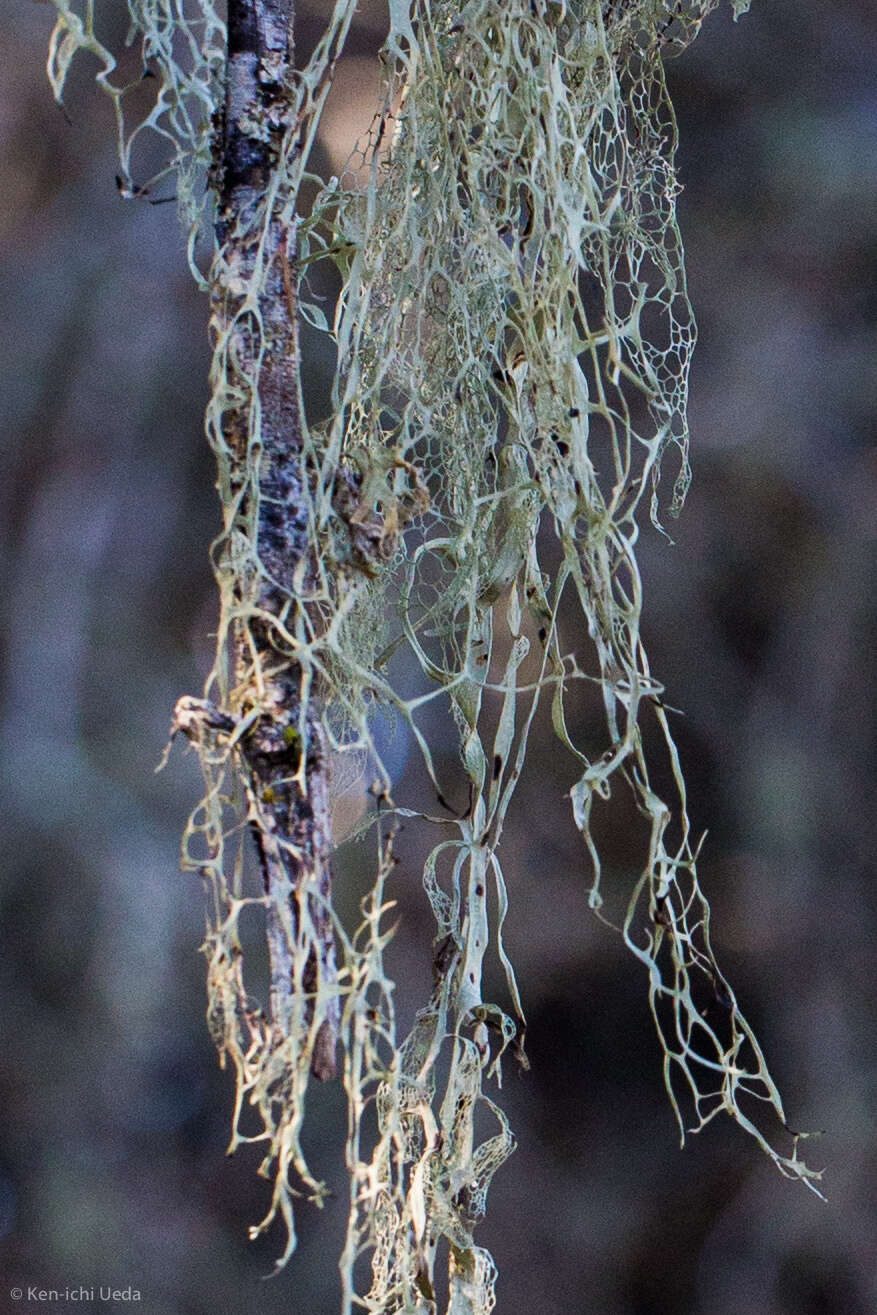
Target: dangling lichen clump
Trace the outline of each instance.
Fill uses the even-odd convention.
[[[501,934],[508,899],[498,849],[539,703],[548,700],[555,732],[572,757],[571,808],[592,862],[591,907],[601,908],[601,868],[591,819],[614,790],[629,790],[644,821],[644,854],[623,919],[624,940],[645,967],[668,1091],[681,1127],[700,1128],[723,1109],[748,1130],[784,1173],[814,1183],[796,1148],[782,1154],[740,1106],[741,1094],[765,1101],[785,1126],[780,1095],[712,952],[677,750],[640,635],[642,596],[635,552],[643,501],[659,524],[662,462],[673,461],[672,514],[679,510],[688,482],[687,377],[695,335],[675,214],[675,125],[661,61],[690,40],[717,1],[506,0],[391,0],[384,105],[362,150],[341,178],[322,183],[306,215],[299,201],[320,113],[353,13],[352,0],[340,0],[307,67],[283,78],[288,101],[271,182],[247,215],[252,261],[230,264],[222,222],[212,269],[215,355],[208,432],[219,457],[225,528],[214,550],[222,604],[217,661],[203,700],[182,701],[176,723],[198,745],[208,790],[186,833],[186,863],[209,879],[208,942],[211,1029],[239,1078],[234,1141],[261,1140],[275,1193],[264,1227],[281,1212],[294,1245],[291,1198],[296,1182],[322,1198],[300,1148],[300,1129],[310,1077],[329,1073],[319,1031],[330,1018],[341,1042],[349,1112],[350,1221],[342,1265],[344,1305],[382,1313],[433,1310],[436,1253],[447,1247],[452,1315],[482,1315],[494,1308],[494,1264],[473,1239],[493,1173],[515,1146],[505,1116],[485,1090],[507,1048],[523,1061],[523,1009]],[[358,928],[345,928],[314,875],[250,894],[243,849],[247,828],[265,845],[272,781],[256,781],[247,736],[264,716],[279,672],[297,687],[285,761],[300,797],[317,801],[326,757],[367,757],[375,766],[376,877]],[[288,580],[272,578],[268,616],[257,516],[264,422],[259,378],[268,352],[263,301],[272,276],[299,313],[332,336],[338,355],[330,420],[302,430],[292,459],[310,548]],[[383,969],[395,818],[416,816],[382,764],[372,731],[381,708],[406,722],[443,807],[442,837],[427,860],[423,881],[436,921],[433,992],[406,1040],[396,1040],[392,986]],[[147,124],[173,141],[185,222],[203,227],[198,171],[217,186],[214,121],[222,84],[223,28],[207,1],[187,20],[159,0],[128,0],[159,95]],[[237,924],[244,909],[265,909],[274,960],[291,964],[282,1020],[254,1005],[246,988]],[[60,13],[49,66],[57,96],[76,48],[97,53],[118,112],[125,179],[132,169],[123,90],[112,86],[113,56],[95,39],[87,6],[54,0]],[[441,778],[424,730],[435,705],[453,712],[465,790]],[[664,801],[651,782],[641,727],[645,714],[661,732],[677,797]],[[344,280],[332,328],[308,288],[321,261],[332,261]],[[599,691],[604,731],[578,743],[569,712],[587,691]],[[481,995],[486,955],[499,956],[514,1017]],[[257,1109],[264,1128],[255,1139],[237,1131],[244,1100]],[[405,699],[393,679],[407,652],[406,687],[419,669],[419,693]],[[478,1142],[475,1112],[490,1112],[496,1131]],[[371,1260],[367,1291],[354,1292],[361,1256]],[[466,795],[465,815],[454,816],[443,801]],[[229,443],[229,414],[246,437]]]

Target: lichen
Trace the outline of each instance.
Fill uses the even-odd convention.
[[[238,927],[244,909],[265,910],[266,897],[246,887],[245,833],[260,817],[239,780],[240,745],[261,709],[242,703],[230,658],[232,632],[256,612],[253,583],[265,569],[243,491],[258,503],[261,421],[255,402],[248,413],[245,467],[230,455],[222,420],[233,403],[235,331],[261,334],[259,273],[224,267],[221,243],[211,269],[239,299],[237,329],[215,322],[208,434],[218,456],[225,528],[213,551],[222,600],[216,663],[201,700],[178,707],[177,724],[197,746],[208,789],[186,832],[183,861],[208,881],[209,1026],[238,1078],[233,1143],[264,1142],[274,1198],[259,1231],[281,1214],[294,1247],[293,1195],[303,1187],[319,1202],[324,1193],[302,1154],[300,1132],[321,1019],[337,1014],[348,1103],[349,1226],[342,1262],[344,1311],[407,1312],[434,1310],[436,1255],[447,1252],[452,1315],[483,1315],[494,1308],[495,1266],[473,1238],[493,1175],[515,1146],[494,1095],[504,1051],[524,1062],[521,995],[501,935],[508,900],[499,851],[538,707],[547,701],[555,733],[571,759],[571,811],[591,864],[590,906],[602,909],[601,864],[593,817],[614,792],[629,791],[644,824],[644,844],[620,930],[644,970],[669,1093],[683,1136],[725,1111],[749,1132],[782,1172],[813,1186],[818,1175],[750,1118],[744,1096],[765,1102],[787,1135],[783,1106],[756,1039],[713,955],[683,777],[660,681],[652,674],[642,636],[643,596],[636,551],[645,506],[655,527],[679,511],[689,482],[687,388],[695,332],[676,217],[675,128],[663,60],[691,40],[718,0],[391,0],[383,108],[343,177],[320,181],[314,204],[299,204],[321,108],[353,14],[353,0],[337,0],[324,37],[297,79],[296,137],[283,150],[252,231],[283,211],[294,234],[298,313],[331,336],[337,355],[331,418],[304,431],[299,484],[315,568],[275,582],[289,606],[270,619],[274,657],[300,673],[301,717],[281,734],[303,791],[315,734],[330,752],[373,765],[374,881],[356,928],[329,909],[339,955],[337,973],[310,982],[300,953],[282,1034],[248,992]],[[122,176],[131,183],[131,144],[147,128],[167,138],[192,260],[213,210],[199,199],[199,177],[215,183],[214,128],[223,57],[223,24],[207,0],[184,12],[169,0],[129,0],[132,23],[159,91],[151,114],[129,130],[113,57],[94,36],[91,5],[55,0],[59,15],[49,66],[57,97],[76,49],[91,50],[118,115]],[[407,1038],[397,1037],[392,984],[385,971],[398,818],[418,818],[382,761],[373,726],[382,708],[406,724],[443,808],[440,839],[425,862],[424,888],[435,918],[434,989]],[[443,804],[452,794],[424,727],[435,703],[452,711],[468,808],[460,817]],[[337,267],[342,286],[332,326],[308,287],[321,261]],[[599,691],[602,721],[582,744],[571,713],[582,693]],[[482,996],[486,956],[502,965],[511,1011]],[[400,650],[421,679],[417,694],[404,696],[389,675]],[[656,739],[675,788],[666,800],[653,782]],[[245,1136],[239,1126],[244,1101],[259,1111],[261,1130]],[[271,686],[256,650],[247,688]],[[371,1259],[370,1288],[354,1292],[361,1256]],[[494,1117],[497,1131],[478,1140],[477,1110]]]

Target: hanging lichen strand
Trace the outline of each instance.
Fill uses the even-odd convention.
[[[232,1146],[258,1141],[274,1194],[260,1233],[280,1214],[294,1248],[293,1195],[324,1196],[299,1141],[310,1080],[333,1075],[337,1037],[348,1104],[349,1229],[342,1261],[343,1311],[432,1312],[436,1257],[447,1257],[450,1315],[484,1315],[495,1307],[493,1260],[473,1240],[493,1174],[515,1146],[506,1118],[492,1099],[506,1048],[523,1064],[523,1008],[501,935],[507,904],[499,846],[540,700],[569,756],[571,809],[592,863],[591,907],[602,907],[600,855],[591,822],[613,791],[629,791],[643,820],[643,854],[623,916],[623,939],[645,967],[669,1095],[683,1132],[726,1110],[786,1173],[812,1184],[758,1045],[712,955],[678,755],[640,634],[642,599],[635,549],[644,501],[659,524],[661,460],[675,469],[670,512],[679,510],[688,480],[686,389],[694,332],[675,214],[675,124],[664,81],[662,55],[688,42],[717,1],[390,0],[385,100],[368,140],[341,179],[316,180],[306,171],[325,97],[354,12],[353,0],[339,0],[314,55],[296,72],[278,20],[287,0],[267,0],[251,73],[255,109],[236,94],[233,40],[207,0],[128,0],[133,29],[158,92],[151,112],[132,128],[127,86],[94,30],[91,0],[55,0],[59,15],[49,61],[57,99],[76,50],[94,53],[117,112],[123,191],[155,195],[156,180],[134,180],[131,147],[145,127],[169,140],[194,273],[198,236],[212,230],[212,392],[206,428],[218,459],[224,527],[213,549],[221,603],[216,662],[202,699],[181,699],[174,723],[197,747],[208,788],[185,833],[184,864],[207,880],[209,1027],[238,1079]],[[434,787],[440,839],[425,864],[424,886],[436,920],[432,994],[405,1040],[396,1040],[392,985],[384,970],[397,817],[422,818],[382,764],[372,729],[388,712],[406,724]],[[358,927],[346,926],[332,903],[326,762],[368,758],[373,767],[375,878]],[[338,349],[331,418],[309,429],[299,398],[296,316],[328,331]],[[263,918],[271,977],[268,1002],[254,1003],[238,930],[243,913]],[[426,730],[435,709],[450,710],[459,735],[460,781],[448,781],[433,758]],[[264,178],[227,171],[231,116],[235,130],[266,143]],[[307,288],[321,261],[335,264],[344,280],[333,329]],[[502,964],[512,1016],[481,994],[485,955]],[[746,1096],[772,1107],[787,1153],[752,1120]],[[645,756],[660,745],[675,798],[661,799]],[[486,1140],[476,1137],[476,1111],[496,1123]],[[597,708],[584,733],[572,709]],[[305,181],[319,189],[305,211],[299,199]],[[461,816],[445,800],[469,800]]]

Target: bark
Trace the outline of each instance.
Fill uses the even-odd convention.
[[[282,187],[271,193],[282,151],[297,150],[293,30],[294,0],[229,0],[227,82],[224,112],[216,134],[214,172],[220,203],[217,224],[219,251],[212,283],[214,324],[233,330],[223,436],[231,454],[230,488],[243,491],[236,526],[254,540],[260,568],[254,579],[238,581],[242,618],[235,623],[237,717],[259,710],[251,730],[241,737],[238,750],[268,905],[272,1024],[278,1042],[289,1034],[296,990],[312,996],[320,983],[331,988],[336,978],[334,936],[328,909],[331,889],[327,754],[314,708],[308,671],[278,636],[272,618],[280,619],[290,634],[308,634],[301,600],[313,571],[313,545],[309,542],[295,289],[295,226],[281,215],[286,198]],[[310,1069],[319,1080],[335,1076],[338,1001],[325,1008],[313,1045]],[[240,292],[251,284],[262,260],[257,317]],[[313,999],[306,1014],[313,1027]]]

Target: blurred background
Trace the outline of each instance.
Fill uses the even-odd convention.
[[[715,950],[763,1044],[795,1128],[826,1130],[807,1157],[826,1169],[827,1204],[779,1175],[735,1126],[716,1123],[681,1149],[661,1077],[641,968],[587,911],[587,868],[569,813],[569,777],[549,737],[535,744],[502,852],[512,903],[507,936],[529,1017],[530,1073],[507,1072],[504,1094],[520,1148],[495,1179],[480,1238],[498,1261],[500,1315],[872,1315],[877,1309],[877,1106],[874,701],[877,370],[877,12],[870,0],[759,0],[736,26],[724,6],[669,74],[680,125],[681,218],[701,335],[692,378],[693,485],[672,546],[651,531],[642,538],[650,660],[673,705],[696,829],[709,828],[700,877],[712,901]],[[281,1276],[264,1283],[282,1240],[245,1240],[269,1200],[255,1154],[225,1158],[233,1093],[204,1027],[202,894],[196,877],[177,873],[178,836],[200,788],[194,760],[180,752],[155,776],[176,697],[198,692],[210,663],[214,600],[206,547],[219,526],[212,463],[200,429],[206,397],[206,304],[187,271],[173,207],[124,203],[116,192],[110,104],[94,90],[87,59],[73,73],[65,122],[43,76],[51,6],[7,0],[0,11],[0,187],[3,589],[0,1085],[0,1310],[11,1287],[134,1286],[148,1315],[335,1312],[343,1195],[322,1213],[301,1205],[299,1252]],[[369,0],[325,122],[320,165],[336,172],[371,112],[384,7]],[[319,1168],[340,1188],[340,1093],[328,1087],[314,1101],[311,1145]],[[429,941],[431,929],[413,867],[400,873],[406,939]],[[313,40],[326,5],[298,0],[302,40]],[[326,390],[326,363],[315,356],[307,371],[315,407]],[[399,955],[404,1013],[423,991]],[[624,879],[625,835],[608,835],[610,867]]]

